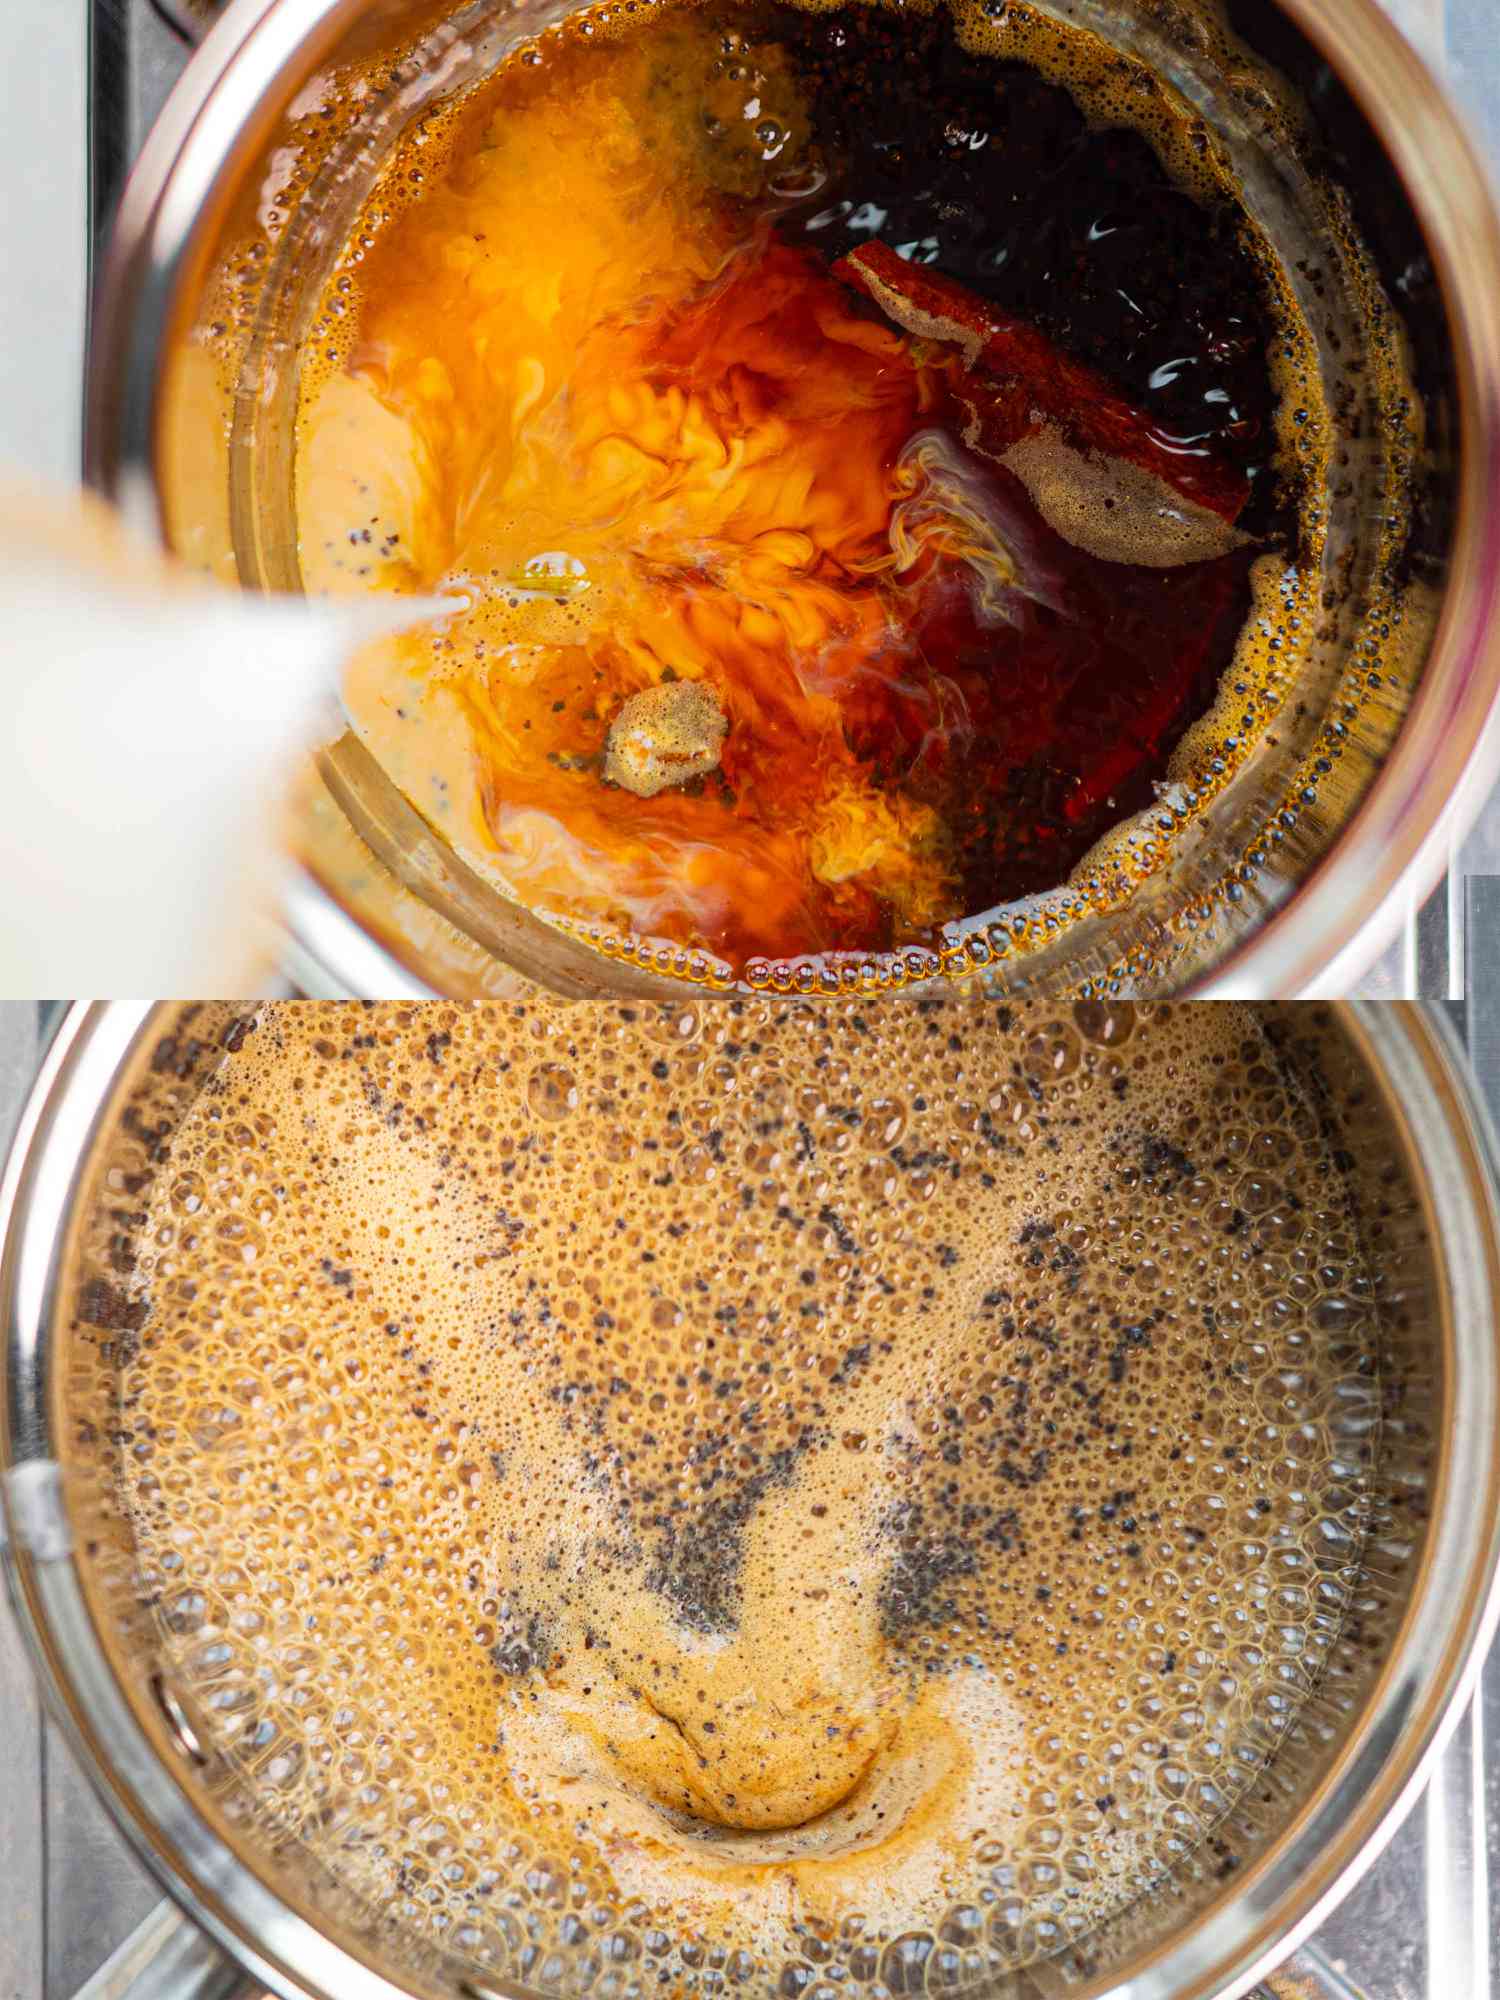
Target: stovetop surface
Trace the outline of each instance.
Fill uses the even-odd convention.
[[[1490,1884],[1500,1870],[1500,1655],[1487,1664],[1479,1696],[1420,1802],[1385,1853],[1319,1934],[1312,1964],[1327,1992],[1378,2000],[1492,2000],[1500,1991],[1500,1935],[1490,1907]],[[69,2000],[160,1898],[75,1769],[57,1729],[41,1715],[10,1614],[0,1608],[0,2000]],[[1447,881],[1424,909],[1411,911],[1402,937],[1362,985],[1372,996],[1472,997],[1455,1010],[1492,1112],[1500,1123],[1500,802],[1497,796],[1454,858]],[[90,0],[89,161],[90,231],[97,256],[129,167],[187,58],[187,47],[149,0]],[[1492,159],[1500,165],[1500,18],[1496,0],[1382,0],[1391,14],[1450,81]],[[34,1072],[51,1019],[47,1008],[0,1004],[0,1140],[7,1136]]]

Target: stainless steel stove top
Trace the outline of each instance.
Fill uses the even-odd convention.
[[[1386,1852],[1305,1953],[1271,1984],[1278,1995],[1355,2000],[1489,2000],[1500,1993],[1500,1941],[1489,1888],[1500,1867],[1500,1657],[1498,1652],[1486,1669],[1480,1693],[1421,1802]],[[0,2000],[70,2000],[151,1911],[159,1898],[77,1773],[59,1735],[41,1715],[14,1629],[0,1606],[0,1986]],[[1458,1013],[1492,1111],[1500,1122],[1500,804],[1496,798],[1454,858],[1448,879],[1424,909],[1410,911],[1402,937],[1362,985],[1373,996],[1473,997]],[[130,164],[188,55],[188,46],[150,0],[90,0],[89,128],[90,230],[96,255]],[[1500,18],[1496,0],[1383,0],[1397,21],[1449,76],[1496,161],[1500,163]],[[47,1008],[0,1006],[0,1140],[7,1136],[39,1057],[49,1021]]]

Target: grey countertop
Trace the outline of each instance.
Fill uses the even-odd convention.
[[[80,0],[4,0],[11,51],[26,50],[26,60],[10,60],[0,72],[0,356],[0,475],[9,463],[57,483],[74,478],[79,454],[79,419],[86,257],[85,105],[83,88],[87,13]]]

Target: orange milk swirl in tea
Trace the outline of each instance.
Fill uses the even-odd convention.
[[[1184,1863],[1230,1872],[1243,1839],[1234,1812],[1335,1647],[1359,1473],[1330,1427],[1372,1393],[1364,1269],[1335,1161],[1252,1011],[1083,1007],[1068,1021],[943,1003],[743,1003],[693,1010],[268,1005],[175,1135],[152,1198],[135,1277],[143,1325],[122,1385],[130,1498],[170,1669],[272,1815],[367,1900],[501,1974],[564,1989],[797,1992],[819,1981],[967,1984],[1075,1939]]]
[[[1107,52],[1074,33],[1063,53],[1100,67],[1088,116],[1063,82],[1017,60],[1022,9],[1001,29],[977,8],[821,11],[772,4],[587,13],[529,46],[458,108],[434,114],[404,143],[339,262],[305,355],[297,458],[301,561],[308,588],[459,591],[469,608],[439,636],[396,642],[365,662],[350,686],[355,725],[415,806],[499,889],[584,932],[662,939],[729,977],[763,981],[778,960],[932,952],[955,922],[1062,885],[1111,827],[1151,802],[1178,743],[1209,706],[1268,582],[1284,582],[1294,529],[1278,475],[1272,293],[1246,224],[1177,128],[1131,130],[1161,102],[1124,89],[1112,122],[1099,109]]]

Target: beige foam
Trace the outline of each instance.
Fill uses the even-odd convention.
[[[150,1310],[122,1389],[134,1509],[171,1671],[202,1698],[224,1752],[370,1902],[520,1977],[503,1908],[566,1956],[568,1911],[677,1984],[697,1951],[742,1952],[767,1987],[801,1959],[809,1927],[851,1976],[908,1931],[968,1936],[991,1973],[1090,1927],[1213,1836],[1338,1635],[1318,1592],[1333,1414],[1371,1386],[1357,1342],[1364,1273],[1318,1128],[1247,1010],[1084,1007],[1077,1016],[871,1002],[691,1009],[272,1005],[180,1129],[152,1201],[136,1283]],[[1353,1330],[1335,1347],[1318,1329],[1330,1293]]]

